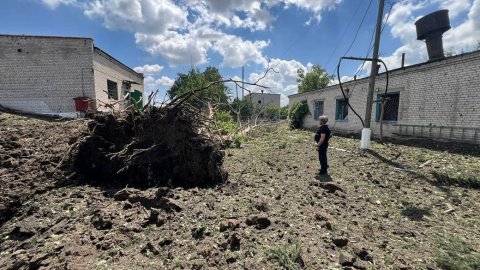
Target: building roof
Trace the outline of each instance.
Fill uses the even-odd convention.
[[[387,71],[390,75],[395,72],[404,71],[409,71],[422,66],[426,66],[427,67],[434,64],[438,64],[438,63],[443,61],[458,60],[455,58],[461,58],[475,54],[479,54],[480,56],[480,50],[476,50],[478,51],[474,51],[453,56],[434,60],[429,61],[416,64],[398,68]],[[334,84],[336,85],[331,85],[324,88],[319,89],[303,93],[299,93],[290,95],[288,97],[298,96],[302,95],[306,95],[310,94],[314,92],[327,90],[331,88],[337,87],[340,85],[338,84]],[[356,82],[369,79],[369,76],[357,79]],[[349,81],[347,82],[342,82],[342,86],[344,84],[348,85],[350,83],[354,83],[356,81]],[[378,76],[376,77],[381,76],[386,74],[386,72],[382,72],[377,75]]]
[[[24,35],[6,34],[0,34],[0,36],[13,37],[24,37],[29,38],[27,37],[40,38],[50,38],[55,39],[53,38],[70,39],[89,39],[93,41],[93,38],[87,37],[81,37],[63,36],[51,36],[33,35]]]
[[[130,72],[137,75],[137,76],[143,80],[144,78],[143,74],[135,71],[118,60],[104,51],[99,48],[94,46],[95,52],[96,52],[106,57],[111,61],[125,69]]]

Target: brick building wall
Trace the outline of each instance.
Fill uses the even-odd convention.
[[[480,143],[480,50],[436,61],[423,63],[394,70],[389,72],[389,93],[398,93],[399,97],[398,112],[398,121],[384,122],[383,127],[383,136],[392,136],[403,135],[419,137],[429,137]],[[304,128],[311,129],[318,129],[318,121],[314,119],[315,101],[324,101],[323,114],[329,117],[329,125],[336,133],[353,133],[360,134],[363,127],[361,122],[349,107],[347,121],[336,121],[337,100],[343,98],[339,85],[334,85],[321,90],[289,96],[289,103],[290,107],[296,100],[307,100],[311,114],[304,118]],[[342,84],[344,88],[349,88],[349,102],[359,115],[364,119],[368,84],[368,78],[365,78]],[[375,102],[371,118],[372,135],[378,137],[380,133],[380,124],[376,120],[379,110]],[[374,100],[385,90],[386,74],[382,73],[376,78]]]
[[[265,108],[266,106],[273,105],[280,107],[280,94],[259,93],[252,93],[248,95],[244,98],[250,99],[251,98],[252,103],[254,107]]]
[[[92,38],[43,36],[0,35],[0,106],[26,112],[45,114],[70,114],[76,112],[76,108],[74,98],[81,97],[88,97],[96,100],[93,109],[99,108],[102,102],[108,103],[107,86],[107,79],[118,84],[117,96],[120,100],[123,96],[122,87],[126,88],[131,84],[131,91],[138,90],[144,97],[143,75],[137,73],[106,53],[95,47]]]
[[[94,71],[95,95],[97,99],[106,102],[113,103],[124,98],[126,91],[132,92],[136,90],[141,92],[145,104],[144,81],[144,76],[138,73],[126,66],[100,49],[95,47],[94,50]],[[117,99],[108,96],[108,89],[107,80],[116,83],[117,87]],[[124,102],[122,103],[118,103],[115,107],[116,109],[120,109],[128,105]],[[107,110],[107,108],[102,105],[100,101],[97,105],[98,110]],[[134,82],[136,83],[129,83],[125,81]],[[130,89],[126,88],[130,87]]]
[[[73,98],[81,96],[94,96],[93,79],[93,39],[86,38],[31,36],[0,35],[0,105],[11,108],[28,112],[47,113],[56,113],[75,112],[75,104]]]

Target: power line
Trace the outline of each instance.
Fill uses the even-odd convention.
[[[353,40],[352,41],[349,47],[343,56],[345,56],[353,45],[355,41],[361,27],[367,14],[368,14],[369,9],[373,1],[374,0],[370,0],[369,4],[361,21],[358,28],[357,29],[356,33]],[[326,65],[325,67],[327,66],[330,60],[333,56],[333,52],[330,56],[329,60]],[[339,78],[338,78],[339,80],[341,79]],[[357,9],[358,11],[358,8]]]
[[[391,14],[391,11],[393,7],[393,5],[403,1],[396,1],[394,2],[389,2],[386,4],[390,4],[390,8],[388,12],[388,14],[383,25],[381,29],[380,34],[382,34],[385,27]],[[368,48],[367,53],[365,57],[367,59],[370,54],[370,53],[373,48],[372,44],[375,32],[375,31],[376,30],[372,31],[372,35],[370,41],[370,42],[367,48]],[[362,73],[364,65],[365,65],[366,61],[363,61],[362,65],[360,67],[354,75],[354,77],[355,77]],[[355,89],[356,85],[357,85],[357,81],[355,81],[355,82],[351,90],[350,89],[350,94],[352,94]]]
[[[353,40],[349,47],[343,56],[345,56],[353,45],[355,41],[361,27],[367,14],[373,0],[370,0],[368,7],[366,11],[358,28],[355,35]]]
[[[304,35],[305,35],[307,31],[311,29],[310,25],[308,25],[308,26],[296,40],[278,57],[281,58],[297,43]],[[328,7],[333,4],[336,0],[332,0],[326,7]]]
[[[359,4],[356,9],[355,13],[352,17],[350,21],[347,26],[343,32],[343,33],[340,39],[336,45],[334,51],[331,53],[329,58],[325,66],[325,68],[327,67],[332,57],[335,53],[337,49],[344,37],[346,33],[354,19],[355,18],[360,6],[362,3],[362,1],[359,1]]]

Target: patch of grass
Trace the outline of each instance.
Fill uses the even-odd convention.
[[[273,259],[277,260],[278,264],[282,267],[287,270],[295,270],[304,268],[304,263],[301,256],[302,254],[302,248],[297,240],[293,246],[289,245],[288,243],[282,246],[276,246],[271,248],[267,250],[267,255],[269,259]]]
[[[455,177],[451,176],[447,173],[443,172],[437,173],[439,172],[432,172],[432,174],[435,178],[439,184],[450,186],[457,186],[469,188],[474,188],[479,189],[480,187],[480,177],[478,176],[474,176],[473,174],[465,173],[462,174]]]
[[[423,152],[419,153],[416,157],[416,158],[419,162],[423,162],[422,163],[432,159],[432,156],[428,153],[426,152]]]
[[[281,142],[279,146],[279,149],[284,149],[288,147],[289,145],[288,141],[285,140]]]
[[[456,236],[452,235],[448,235],[444,238],[437,239],[437,244],[439,249],[435,255],[435,261],[440,268],[446,270],[459,270],[476,269],[480,269],[480,255],[470,244]]]
[[[278,164],[279,160],[275,158],[270,158],[262,160],[267,164],[272,167],[276,167]]]

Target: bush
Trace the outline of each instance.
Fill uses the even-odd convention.
[[[294,128],[300,128],[303,124],[303,118],[310,113],[309,110],[308,105],[306,100],[300,100],[302,101],[297,101],[295,102],[290,110],[289,114],[290,118],[290,125]]]
[[[286,106],[280,108],[280,119],[283,120],[287,119],[288,117],[289,108],[287,104]]]
[[[273,105],[269,105],[265,108],[264,113],[264,117],[268,119],[273,119],[278,115],[280,110],[279,106]]]
[[[214,119],[217,127],[220,131],[221,136],[222,135],[227,135],[231,134],[235,132],[237,128],[237,124],[235,123],[233,118],[231,114],[228,112],[222,111],[215,113]]]
[[[287,244],[284,246],[277,246],[272,248],[267,251],[268,258],[277,260],[279,265],[285,269],[290,270],[302,269],[304,267],[304,263],[301,256],[302,252],[301,247],[298,240],[293,247],[292,247]]]

